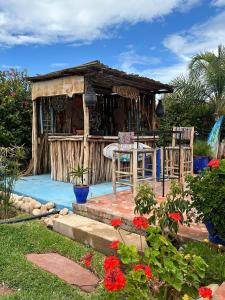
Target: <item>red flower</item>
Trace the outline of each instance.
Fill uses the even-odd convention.
[[[121,270],[118,268],[111,270],[106,273],[104,281],[105,288],[110,291],[114,291],[123,289],[126,284],[126,279],[123,274]]]
[[[181,216],[180,212],[175,212],[173,213],[169,213],[169,217],[174,220],[178,222],[181,221]]]
[[[216,159],[213,159],[215,160],[211,160],[208,164],[208,167],[214,168],[218,168],[220,163],[220,161]]]
[[[201,287],[198,289],[199,295],[203,298],[208,298],[208,299],[212,298],[212,290],[209,288],[205,287]]]
[[[146,277],[150,278],[149,279],[153,277],[151,269],[149,266],[141,265],[143,264],[139,264],[135,266],[134,271],[143,270],[145,273]]]
[[[118,258],[115,256],[108,256],[110,257],[106,257],[104,263],[104,267],[105,271],[113,270],[115,268],[120,266],[120,262]]]
[[[118,227],[122,224],[122,220],[120,219],[115,219],[111,220],[111,225],[116,228]]]
[[[134,226],[139,229],[143,228],[145,229],[149,226],[147,218],[140,216],[138,217],[134,217],[133,222]]]
[[[92,259],[94,255],[93,253],[86,253],[83,257],[82,259],[86,267],[90,267],[92,262]]]
[[[118,250],[120,241],[119,240],[115,240],[117,241],[113,241],[110,245],[110,248],[116,250]]]
[[[25,108],[29,107],[29,102],[27,101],[23,101],[22,104],[23,108]]]

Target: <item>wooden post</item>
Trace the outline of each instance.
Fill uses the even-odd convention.
[[[152,130],[156,129],[155,128],[155,122],[156,124],[155,117],[155,96],[153,96],[151,102],[151,122]]]
[[[156,153],[157,150],[156,149],[152,150],[154,151],[152,155],[152,187],[153,191],[155,191],[156,179],[156,170],[157,166]]]
[[[37,175],[38,171],[38,141],[37,124],[37,104],[36,100],[34,101],[33,102],[33,110],[32,127],[32,151],[33,169],[33,175]]]
[[[133,167],[132,165],[133,181],[133,196],[135,197],[137,193],[137,149],[133,149],[132,153],[133,159],[132,158]]]
[[[88,140],[89,130],[89,110],[85,103],[84,94],[83,95],[83,104],[84,122],[84,155],[83,166],[84,168],[88,168],[89,166],[89,144]],[[89,171],[88,173],[84,175],[83,180],[84,184],[89,184]],[[91,171],[92,173],[92,170],[88,170]]]
[[[112,159],[112,177],[113,191],[114,195],[116,192],[116,156],[114,151],[113,150]]]
[[[185,180],[184,175],[185,177],[184,172],[184,149],[185,148],[181,147],[180,154],[180,183],[183,187],[184,183],[184,178]]]

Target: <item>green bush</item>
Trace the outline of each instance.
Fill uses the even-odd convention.
[[[225,212],[225,166],[225,160],[214,160],[214,162],[220,166],[216,167],[208,168],[201,173],[194,177],[191,176],[187,177],[187,191],[191,197],[191,207],[197,211],[195,215],[197,223],[206,220],[210,220],[213,224],[216,232],[221,239],[225,239],[225,220],[224,216]]]
[[[26,79],[26,72],[21,72],[14,70],[8,71],[0,71],[0,146],[8,147],[12,145],[16,145],[19,146],[24,145],[29,148],[31,148],[31,131],[32,110],[31,95],[30,86]]]
[[[224,280],[225,282],[225,253],[207,244],[198,242],[193,242],[191,243],[187,243],[184,247],[184,251],[185,253],[194,255],[201,256],[204,260],[207,263],[208,267],[206,271],[205,277],[202,282],[203,285],[207,285],[212,283],[216,283],[221,284]]]
[[[212,151],[210,146],[207,142],[202,140],[199,140],[194,143],[193,152],[193,154],[196,156],[204,156],[211,157],[212,155]]]

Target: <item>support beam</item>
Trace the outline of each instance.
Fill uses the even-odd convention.
[[[156,126],[156,122],[155,118],[156,120],[155,111],[155,96],[153,96],[151,102],[151,122],[152,130],[154,130]]]
[[[88,137],[90,129],[89,128],[89,110],[85,103],[84,94],[83,95],[83,103],[84,121],[84,155],[83,166],[84,168],[88,168],[89,164],[89,146]],[[84,175],[83,180],[84,184],[89,184],[89,175],[88,173]],[[88,170],[91,171],[92,173],[92,170]]]
[[[32,128],[32,151],[33,169],[33,174],[36,175],[37,175],[38,171],[38,141],[37,124],[37,102],[35,101],[33,101],[33,111]]]

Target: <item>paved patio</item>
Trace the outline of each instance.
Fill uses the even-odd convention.
[[[88,217],[89,217],[102,222],[109,223],[112,218],[124,218],[125,229],[130,228],[134,214],[134,202],[133,197],[129,189],[126,187],[119,188],[117,193],[113,195],[112,183],[104,183],[90,186],[90,191],[87,203],[83,205],[76,204],[72,184],[51,180],[50,175],[40,175],[36,176],[30,176],[21,178],[16,184],[14,191],[17,194],[29,196],[43,203],[51,201],[55,203],[59,209],[66,207],[71,210],[73,204],[75,213]],[[205,226],[203,225],[193,225],[189,228],[182,226],[180,228],[180,234],[184,237],[199,240],[207,238],[207,232]],[[158,202],[163,201],[162,192],[162,183],[158,182],[155,185],[155,191]],[[165,194],[169,188],[169,182],[165,182]]]
[[[122,218],[124,222],[123,228],[126,230],[131,230],[132,224],[132,220],[135,215],[134,210],[135,205],[134,204],[133,196],[129,190],[125,190],[115,194],[111,194],[93,198],[91,199],[84,205],[75,204],[73,205],[75,213],[109,224],[111,219],[116,218]],[[208,234],[204,224],[194,224],[189,227],[180,225],[179,234],[182,237],[186,239],[196,240],[200,241],[207,238]],[[157,195],[157,189],[160,190],[160,185],[159,182],[156,188],[157,200],[159,202],[164,201],[164,198],[158,193]],[[168,191],[168,182],[166,188]]]

